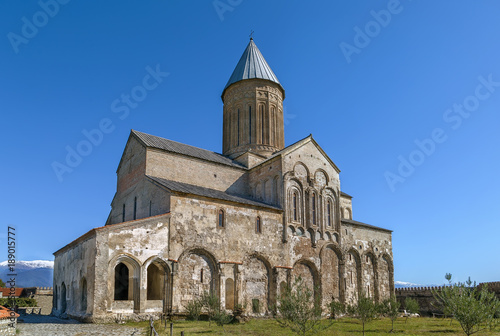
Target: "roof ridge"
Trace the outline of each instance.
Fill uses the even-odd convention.
[[[160,177],[149,175],[144,175],[149,179],[163,186],[169,190],[187,194],[191,194],[209,198],[218,199],[226,201],[273,209],[274,210],[282,210],[281,208],[255,199],[236,194],[231,194],[226,191],[219,190],[211,188],[178,181],[171,180]]]
[[[208,161],[243,169],[248,169],[238,162],[220,153],[172,140],[146,133],[131,129],[131,133],[137,137],[145,146],[159,149],[171,152],[196,158]]]
[[[132,132],[142,134],[153,137],[157,138],[178,144],[185,146],[187,146],[201,150],[206,151],[222,156],[227,157],[220,153],[199,147],[196,146],[183,143],[173,140],[158,136],[143,132],[132,129],[131,130]]]

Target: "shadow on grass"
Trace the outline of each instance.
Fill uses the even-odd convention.
[[[458,331],[450,329],[445,329],[443,330],[429,330],[428,333],[455,333]]]

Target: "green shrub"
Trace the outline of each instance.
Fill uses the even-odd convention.
[[[13,298],[15,299],[9,298],[0,298],[0,305],[4,306],[5,307],[12,308],[13,306],[24,307],[37,307],[37,303],[36,299],[32,298]]]
[[[330,313],[330,317],[331,319],[335,319],[346,312],[346,308],[344,304],[342,302],[338,301],[336,301],[333,297],[332,300],[329,305]]]
[[[203,306],[203,304],[200,299],[195,299],[191,301],[186,305],[187,315],[187,320],[196,321],[198,320],[201,314]]]

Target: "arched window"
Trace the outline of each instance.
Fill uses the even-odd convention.
[[[136,220],[137,216],[136,218],[137,212],[137,197],[135,197],[134,200],[133,216],[133,219]]]
[[[224,224],[225,219],[224,216],[224,212],[221,208],[221,210],[219,210],[218,217],[218,227],[220,228],[224,228],[225,226],[225,222]]]
[[[331,203],[329,199],[327,202],[327,226],[331,227],[331,221],[332,223],[331,216]]]
[[[256,233],[262,233],[262,225],[260,216],[258,216],[256,220]]]
[[[311,198],[312,206],[312,224],[315,225],[316,225],[316,197],[314,193],[313,193]]]
[[[297,193],[295,192],[293,192],[293,220],[296,221],[298,220],[297,205]]]

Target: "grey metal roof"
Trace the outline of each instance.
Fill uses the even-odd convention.
[[[242,80],[256,78],[269,80],[278,84],[284,90],[276,76],[268,64],[252,39],[250,41],[234,70],[224,89],[224,91],[232,84]]]
[[[387,229],[376,226],[375,226],[361,222],[348,219],[345,219],[345,218],[341,220],[343,222],[354,225],[361,226],[369,228],[376,229],[388,232],[394,232],[391,230]]]
[[[349,198],[354,198],[352,196],[342,191],[341,190],[341,195]]]
[[[159,184],[172,191],[188,194],[191,194],[210,198],[228,201],[238,203],[261,207],[278,210],[282,210],[280,208],[261,202],[256,201],[243,197],[229,194],[225,192],[213,189],[202,187],[180,182],[174,181],[152,176],[146,175],[149,179]]]
[[[143,144],[149,147],[160,149],[205,160],[226,165],[245,169],[245,167],[239,163],[223,155],[207,150],[192,146],[155,136],[134,130],[130,132],[137,137]]]

